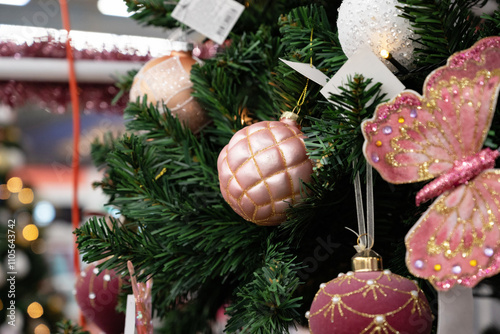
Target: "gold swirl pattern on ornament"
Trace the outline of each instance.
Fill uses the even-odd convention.
[[[352,280],[365,284],[364,286],[354,291],[342,294],[331,293],[325,292],[325,287],[321,287],[314,299],[315,300],[321,292],[330,298],[330,302],[315,312],[309,314],[309,320],[313,317],[321,314],[326,318],[330,314],[330,321],[334,322],[336,309],[342,318],[346,310],[362,317],[374,319],[360,334],[391,333],[396,334],[400,333],[387,322],[386,317],[395,315],[410,305],[412,305],[411,314],[418,312],[420,317],[425,309],[426,311],[429,307],[425,300],[420,297],[421,290],[415,282],[415,290],[419,294],[415,295],[410,291],[402,291],[383,284],[377,281],[385,275],[389,281],[393,278],[400,282],[403,278],[391,273],[387,274],[382,272],[378,277],[371,279],[373,283],[371,286],[365,283],[369,280],[360,279],[352,275],[345,275],[335,279],[338,283],[338,286],[347,281],[347,284],[350,284]],[[381,294],[386,295],[382,288],[398,293],[409,295],[410,298],[401,306],[389,312],[382,314],[371,314],[358,311],[348,305],[343,301],[342,297],[346,297],[358,294],[362,294],[365,299],[369,291],[373,292],[374,299],[377,300],[375,291],[383,292]],[[383,321],[378,320],[377,317],[383,317]]]
[[[381,324],[379,324],[374,318],[373,320],[369,326],[364,329],[360,334],[364,334],[371,333],[376,334],[374,333],[387,334],[391,334],[389,333],[396,334],[400,334],[400,332],[393,328],[389,323],[385,321]]]
[[[353,275],[346,274],[341,276],[335,279],[338,281],[338,286],[341,286],[347,279],[347,283],[350,284],[352,279],[353,280],[354,280],[361,283],[365,283],[367,281],[362,279],[361,279]],[[385,275],[388,280],[388,281],[392,282],[392,279],[394,279],[398,282],[402,282],[403,278],[397,275],[393,275],[387,274],[382,271],[379,275],[379,277],[372,279],[376,281],[380,279]]]

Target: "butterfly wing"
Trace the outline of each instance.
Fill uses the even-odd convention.
[[[440,196],[429,208],[408,233],[405,240],[407,251],[406,258],[407,266],[414,275],[429,280],[439,290],[447,290],[456,284],[473,287],[482,279],[497,274],[500,270],[500,169],[493,169],[483,172],[474,179]]]
[[[469,49],[450,57],[447,65],[436,70],[428,76],[424,85],[424,97],[412,91],[406,91],[391,101],[378,106],[373,118],[362,123],[362,129],[365,140],[363,151],[368,162],[374,166],[386,181],[393,183],[406,183],[422,181],[433,178],[449,170],[455,161],[477,153],[482,146],[491,124],[500,85],[500,37],[491,37],[482,40]]]

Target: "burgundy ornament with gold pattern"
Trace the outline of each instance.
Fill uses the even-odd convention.
[[[431,332],[432,326],[432,316],[430,308],[425,296],[416,283],[401,276],[394,274],[389,270],[382,270],[382,260],[380,256],[370,249],[365,249],[354,256],[352,260],[353,270],[339,276],[327,283],[322,283],[306,316],[309,320],[310,334],[364,334],[387,333],[427,334]]]
[[[118,297],[122,284],[122,280],[113,270],[105,269],[101,273],[95,264],[89,264],[81,273],[76,283],[76,300],[83,314],[88,321],[92,321],[102,330],[107,334],[118,334],[123,333],[125,322],[125,314],[116,312],[116,308],[118,301]]]

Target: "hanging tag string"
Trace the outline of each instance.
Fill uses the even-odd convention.
[[[297,102],[297,105],[293,108],[292,113],[294,113],[296,109],[297,111],[297,115],[300,113],[301,109],[301,107],[305,101],[309,80],[308,78],[305,86]]]
[[[296,109],[297,111],[297,115],[300,113],[301,109],[301,107],[305,101],[308,86],[309,82],[309,78],[307,78],[306,84],[299,98],[295,107],[293,108],[292,113],[294,113]],[[313,29],[311,29],[310,42],[310,50],[312,54],[312,47],[313,33]],[[310,61],[310,66],[312,69],[313,65],[312,60],[312,56],[311,54]]]
[[[368,236],[371,240],[373,246],[374,240],[374,207],[373,184],[373,178],[372,174],[373,170],[372,166],[368,163],[366,163],[366,197],[367,225],[367,229]]]
[[[367,238],[365,221],[363,201],[362,194],[360,177],[359,173],[360,172],[356,173],[354,184],[355,192],[356,207],[358,227],[358,233],[359,245],[364,249],[367,244]],[[355,160],[352,165],[355,166]]]
[[[356,205],[358,228],[358,241],[359,243],[358,248],[355,247],[358,251],[372,247],[374,243],[374,215],[373,184],[372,167],[367,162],[366,167],[366,196],[367,198],[366,203],[367,207],[366,208],[367,213],[366,220],[366,224],[365,221],[364,208],[361,184],[359,172],[356,175],[354,183]],[[353,168],[356,164],[356,161],[353,162]]]

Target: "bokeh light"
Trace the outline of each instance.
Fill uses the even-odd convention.
[[[41,324],[34,328],[34,334],[50,334],[50,330],[45,324]]]
[[[29,224],[25,226],[22,232],[24,238],[28,241],[33,241],[37,239],[39,235],[39,232],[37,226],[33,224]]]
[[[50,310],[54,313],[58,313],[63,311],[65,304],[65,302],[62,296],[58,295],[53,295],[48,298],[47,304]]]
[[[42,239],[37,239],[31,243],[31,247],[32,251],[36,254],[41,254],[45,253],[47,248],[46,245],[45,241]]]
[[[7,200],[10,196],[11,194],[6,184],[1,184],[0,187],[0,200]]]
[[[121,217],[121,213],[119,209],[118,208],[110,207],[109,206],[108,211],[109,215],[114,218],[117,219],[119,219]]]
[[[22,209],[24,210],[19,210],[17,216],[16,220],[16,224],[21,227],[23,227],[31,223],[32,223],[32,216],[30,212],[26,210]]]
[[[34,194],[32,190],[29,188],[25,188],[21,190],[18,195],[19,201],[24,204],[28,204],[32,203],[34,198]]]
[[[50,224],[54,219],[56,215],[56,211],[54,207],[51,202],[45,201],[40,201],[35,205],[33,213],[33,218],[35,222],[38,226],[45,226]]]
[[[15,264],[16,268],[17,278],[22,279],[26,277],[28,275],[32,268],[31,267],[31,263],[29,258],[25,252],[19,249],[17,250],[16,251],[16,255]],[[7,263],[7,258],[6,256],[5,262]]]
[[[41,317],[43,314],[43,308],[38,302],[34,302],[30,304],[27,309],[27,312],[30,317],[34,319]]]
[[[7,182],[7,186],[8,190],[12,193],[16,193],[22,190],[23,184],[22,180],[18,177],[11,177]]]

